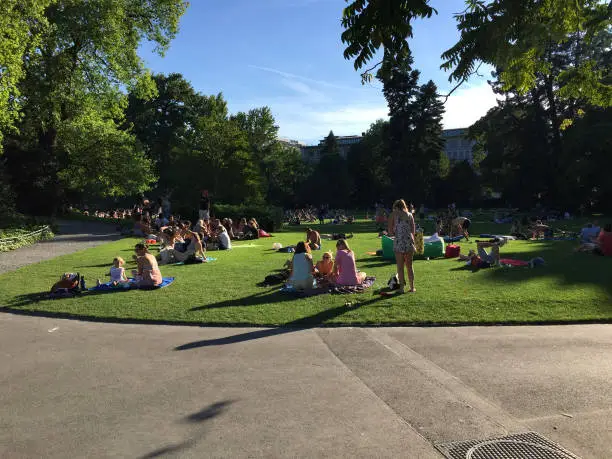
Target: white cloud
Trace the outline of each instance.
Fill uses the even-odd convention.
[[[249,67],[277,75],[278,84],[292,90],[292,94],[259,100],[243,101],[236,109],[242,110],[265,105],[270,106],[279,127],[279,136],[297,140],[310,144],[316,143],[332,130],[337,135],[358,135],[367,130],[376,120],[388,118],[388,109],[381,91],[375,87],[357,87],[352,88],[325,81],[316,80],[276,69],[249,65]],[[446,129],[469,127],[496,104],[496,96],[484,81],[471,85],[465,85],[459,88],[448,100],[445,105],[446,112],[443,118],[443,124]]]
[[[288,79],[300,80],[322,86],[339,89],[350,90],[354,90],[354,88],[348,86],[340,85],[331,82],[309,78],[304,76],[291,73],[272,68],[259,66],[255,65],[248,65],[249,68],[255,69],[278,75]]]
[[[369,105],[349,104],[338,108],[319,109],[301,106],[277,107],[272,107],[280,127],[280,136],[287,137],[309,143],[315,143],[333,130],[336,135],[359,135],[367,130],[376,120],[387,117],[387,108],[383,105]]]
[[[446,111],[443,118],[443,124],[445,129],[449,129],[469,127],[487,113],[488,110],[496,105],[497,96],[492,90],[486,82],[476,85],[468,85],[464,87],[460,87],[456,92],[451,95],[445,105]]]

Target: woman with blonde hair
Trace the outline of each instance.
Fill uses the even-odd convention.
[[[400,292],[404,292],[406,281],[404,271],[404,267],[406,268],[410,288],[408,292],[415,292],[414,283],[413,258],[415,250],[415,224],[413,216],[409,210],[404,200],[401,199],[394,202],[392,212],[388,220],[388,235],[395,235],[394,242],[394,249],[396,260],[398,276],[400,284]]]
[[[358,285],[362,284],[366,277],[366,273],[362,272],[357,272],[354,254],[345,239],[341,239],[337,241],[336,246],[337,250],[331,278],[334,279],[336,284],[341,285]]]

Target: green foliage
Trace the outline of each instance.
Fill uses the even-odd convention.
[[[10,151],[8,168],[22,204],[32,195],[42,192],[45,196],[39,211],[54,212],[61,203],[68,191],[97,192],[107,195],[117,195],[150,184],[150,173],[141,170],[148,166],[129,137],[118,132],[112,123],[122,121],[127,99],[121,90],[127,88],[143,97],[151,96],[155,91],[150,76],[136,52],[144,39],[156,43],[158,52],[163,54],[177,31],[178,21],[187,6],[182,0],[158,0],[143,2],[128,0],[57,0],[51,2],[29,1],[19,8],[10,9],[9,13],[17,16],[16,23],[27,37],[22,46],[10,48],[19,55],[20,63],[11,74],[9,94],[20,93],[21,97],[12,98],[14,110],[22,113],[23,117],[17,128],[5,142],[5,147]],[[123,157],[124,166],[133,168],[137,183],[111,183],[117,175],[116,169],[105,175],[96,170],[102,165],[111,167],[109,144],[116,148],[125,156],[131,148],[130,158]],[[28,164],[29,182],[18,176],[17,170]],[[104,140],[105,146],[95,147],[87,140]],[[76,139],[91,127],[94,131],[92,136]],[[85,183],[86,179],[80,176],[90,176],[101,181]],[[35,41],[35,46],[29,42],[29,36]],[[22,159],[26,154],[31,159]]]
[[[0,154],[2,150],[4,134],[13,128],[19,114],[18,101],[21,95],[18,85],[24,75],[24,56],[30,53],[39,45],[42,33],[48,28],[44,10],[58,0],[3,0],[0,4],[0,28],[3,34],[0,44]]]
[[[431,201],[434,197],[434,184],[444,173],[444,164],[440,164],[440,155],[444,149],[444,142],[442,138],[442,118],[445,108],[438,98],[436,85],[431,81],[418,87],[419,72],[410,68],[411,59],[400,66],[391,68],[389,73],[379,72],[378,77],[383,83],[383,91],[390,110],[389,135],[387,146],[389,158],[388,173],[392,183],[392,190],[395,196],[403,196],[410,201],[419,202]]]
[[[54,235],[48,224],[43,226],[37,226],[14,228],[8,228],[0,229],[0,252],[5,252],[13,250],[33,244],[39,241],[52,239]]]
[[[263,166],[262,169],[267,185],[267,191],[266,202],[288,208],[293,207],[298,200],[299,192],[308,174],[308,170],[301,156],[301,152],[298,148],[285,146],[278,142],[275,142],[262,162]]]
[[[428,5],[429,0],[409,0],[405,1],[389,0],[355,0],[344,9],[342,20],[342,26],[346,29],[342,34],[342,42],[347,44],[344,54],[345,59],[355,59],[354,66],[356,70],[361,69],[367,62],[371,60],[378,49],[383,45],[385,61],[390,64],[382,71],[386,72],[394,66],[400,65],[410,57],[410,51],[407,39],[413,37],[413,31],[411,22],[412,18],[429,18],[437,11]],[[372,77],[366,75],[364,81]],[[385,73],[385,77],[389,75]]]
[[[66,155],[66,166],[57,174],[65,189],[77,192],[85,196],[115,197],[140,194],[149,189],[155,178],[151,172],[151,162],[137,146],[133,135],[119,129],[113,121],[82,116],[62,125],[58,133],[58,146]]]
[[[598,0],[465,0],[466,9],[455,16],[460,34],[460,40],[442,55],[442,68],[451,72],[449,80],[463,82],[476,72],[481,63],[487,63],[501,70],[500,78],[506,91],[514,87],[523,95],[535,86],[537,74],[549,70],[550,61],[547,54],[549,47],[563,44],[574,38],[587,45],[603,32],[610,31],[612,6]],[[354,0],[344,9],[342,41],[347,45],[343,54],[346,59],[354,59],[355,68],[360,69],[373,58],[376,51],[382,46],[384,50],[381,71],[384,77],[389,77],[393,69],[410,60],[409,38],[413,38],[411,20],[431,16],[435,11],[426,0],[397,1],[393,0]],[[582,98],[592,105],[606,107],[612,104],[610,82],[604,79],[610,67],[594,69],[590,60],[579,58],[574,66],[558,74],[556,82],[563,82],[562,98]],[[371,77],[367,72],[361,76],[366,80]]]
[[[277,231],[281,228],[283,219],[283,213],[282,208],[268,205],[240,205],[214,204],[214,215],[218,218],[231,218],[234,222],[238,221],[242,218],[255,218],[261,228],[269,232]]]
[[[247,133],[241,130],[235,121],[210,117],[200,117],[194,128],[187,133],[185,145],[173,152],[175,159],[170,172],[172,182],[178,185],[174,191],[173,198],[186,204],[191,203],[195,209],[199,198],[197,190],[208,189],[216,201],[236,204],[245,201],[252,203],[262,202],[261,183],[258,169],[254,163],[249,149]]]

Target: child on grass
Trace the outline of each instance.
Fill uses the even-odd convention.
[[[113,286],[117,286],[117,285],[129,282],[126,276],[124,267],[125,261],[121,257],[117,257],[113,259],[113,265],[110,269],[109,276],[110,274],[110,280]]]
[[[326,278],[330,276],[333,270],[333,261],[331,252],[326,252],[322,255],[322,259],[316,263],[315,270],[316,276]]]

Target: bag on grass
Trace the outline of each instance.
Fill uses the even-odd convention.
[[[390,278],[388,282],[388,286],[391,290],[395,290],[400,288],[400,284],[398,274],[396,273],[395,275]]]

